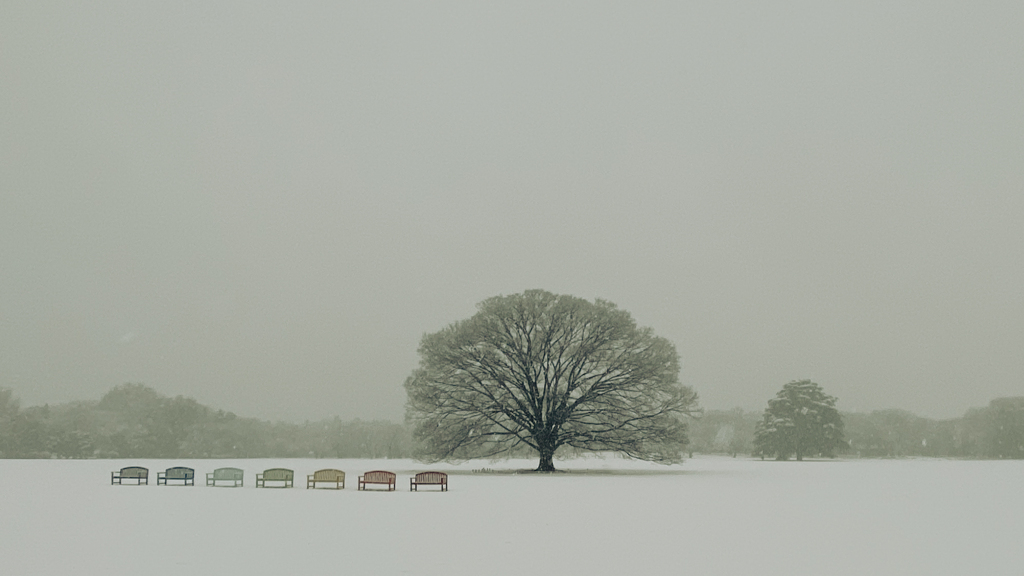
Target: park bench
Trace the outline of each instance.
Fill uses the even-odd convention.
[[[334,489],[344,489],[345,481],[345,472],[335,469],[323,469],[317,471],[313,474],[307,476],[307,489],[316,487],[316,482],[329,483],[335,484]]]
[[[445,472],[428,471],[426,472],[417,473],[414,477],[410,478],[410,491],[418,491],[418,487],[422,485],[435,485],[440,486],[440,491],[447,491],[448,485],[448,476]]]
[[[293,487],[294,475],[293,470],[281,468],[266,469],[263,473],[257,473],[256,478],[256,488],[262,487],[267,488],[266,482],[278,482],[283,483],[279,486],[270,486],[268,487],[288,488]]]
[[[168,485],[168,481],[181,481],[185,486],[190,485],[194,485],[194,469],[186,467],[172,467],[163,472],[158,472],[157,485]]]
[[[207,486],[217,486],[217,482],[231,482],[231,487],[236,487],[243,486],[243,470],[231,467],[225,467],[214,470],[216,471],[206,474],[206,482]]]
[[[122,480],[136,480],[136,483],[140,485],[144,483],[148,485],[148,469],[143,467],[132,466],[123,468],[118,471],[112,472],[112,484],[122,484]]]
[[[382,484],[388,486],[387,490],[391,491],[395,490],[396,484],[396,474],[392,472],[378,470],[367,472],[358,478],[357,490],[365,490],[367,484]]]

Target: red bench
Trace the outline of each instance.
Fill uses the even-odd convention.
[[[412,478],[410,478],[410,491],[418,491],[419,485],[435,485],[440,486],[440,491],[448,491],[447,473],[432,471],[418,473]]]
[[[394,491],[396,487],[396,474],[392,472],[379,470],[367,472],[363,475],[359,476],[357,490],[365,490],[367,484],[378,484],[387,485],[387,491]]]

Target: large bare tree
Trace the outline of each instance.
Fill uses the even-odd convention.
[[[553,456],[562,445],[590,451],[616,451],[638,459],[667,463],[678,462],[687,439],[684,417],[697,411],[697,393],[678,382],[679,363],[676,349],[668,340],[655,336],[650,328],[639,328],[629,313],[610,303],[533,290],[517,295],[493,297],[479,304],[476,315],[423,337],[419,350],[421,364],[405,382],[408,395],[407,416],[421,445],[421,456],[430,460],[461,459],[499,456],[526,445],[540,454],[539,471],[554,471]]]

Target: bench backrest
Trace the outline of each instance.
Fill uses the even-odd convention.
[[[243,470],[231,467],[222,468],[216,469],[213,474],[213,480],[242,480],[243,476]]]
[[[271,480],[275,481],[294,480],[294,474],[293,470],[281,468],[266,469],[263,474],[263,481]]]
[[[388,471],[381,471],[372,471],[366,472],[363,476],[363,482],[380,483],[394,483],[396,479],[396,474]]]
[[[194,469],[186,467],[173,467],[167,469],[165,472],[165,478],[170,479],[194,479]]]
[[[415,481],[418,483],[422,483],[426,484],[447,482],[447,474],[442,472],[429,471],[415,474]]]
[[[313,475],[313,480],[316,481],[331,481],[329,482],[342,481],[345,479],[345,472],[335,469],[323,469],[316,471]]]
[[[119,476],[122,478],[148,478],[148,469],[143,467],[133,466],[120,469]]]

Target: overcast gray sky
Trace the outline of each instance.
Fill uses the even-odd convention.
[[[704,407],[759,409],[786,381],[810,377],[838,398],[841,410],[900,408],[944,418],[1024,390],[1024,4],[1014,1],[549,2],[129,2],[5,1],[0,6],[0,385],[13,389],[26,405],[98,398],[115,384],[137,382],[245,415],[296,420],[327,417],[402,418],[405,378],[416,365],[419,337],[470,315],[484,298],[534,288],[613,301],[676,345],[683,360],[682,380],[699,391]]]

